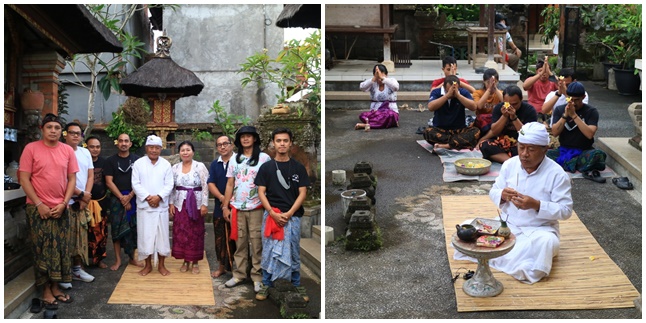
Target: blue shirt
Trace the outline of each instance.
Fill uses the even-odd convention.
[[[466,116],[465,111],[465,107],[456,97],[448,100],[442,107],[434,111],[433,126],[448,130],[453,130],[466,128],[465,119]],[[443,88],[441,87],[431,91],[429,101],[430,102],[443,96]],[[466,98],[473,100],[473,98],[468,90],[459,87],[460,94]]]
[[[218,159],[213,161],[210,166],[209,177],[206,183],[214,183],[220,192],[224,195],[228,178],[226,176],[226,171],[228,167],[228,163],[223,162],[222,158],[220,156]],[[221,202],[216,197],[213,218],[218,218],[223,216],[223,212],[221,208]],[[233,153],[229,160],[230,162],[232,158],[235,158],[235,153]]]

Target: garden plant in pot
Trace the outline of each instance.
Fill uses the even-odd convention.
[[[613,32],[601,39],[600,44],[608,49],[608,58],[611,63],[620,65],[620,67],[614,67],[616,85],[619,93],[625,95],[634,95],[639,93],[640,81],[637,70],[634,69],[635,59],[641,58],[642,50],[642,26],[641,5],[608,5],[611,19],[608,21],[607,26],[612,28]]]

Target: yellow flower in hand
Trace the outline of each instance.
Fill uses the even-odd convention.
[[[564,76],[559,76],[559,80],[563,80],[564,78]]]
[[[114,145],[118,145],[118,140],[114,140]]]
[[[62,136],[66,137],[67,135],[67,131],[63,131],[62,134]]]
[[[569,103],[572,99],[572,97],[568,97],[570,96],[566,97],[566,102]]]
[[[453,81],[453,85],[457,84],[457,82]]]
[[[87,144],[85,143],[83,143],[82,146],[83,148],[87,148]]]

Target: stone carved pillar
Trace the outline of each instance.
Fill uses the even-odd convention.
[[[288,128],[293,132],[294,138],[290,156],[304,165],[308,173],[313,189],[309,192],[308,197],[320,197],[320,186],[318,168],[318,150],[320,146],[320,130],[318,127],[317,116],[312,107],[302,100],[298,102],[288,103],[291,112],[284,114],[272,114],[270,110],[265,113],[260,115],[258,119],[258,129],[261,140],[261,148],[273,158],[275,155],[275,151],[271,142],[271,132],[277,128],[282,127]],[[299,108],[303,111],[301,117],[297,112]]]

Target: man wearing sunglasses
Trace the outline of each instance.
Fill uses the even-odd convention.
[[[137,246],[135,193],[132,190],[131,180],[132,172],[132,164],[141,157],[130,152],[132,143],[128,134],[123,133],[119,135],[115,143],[118,149],[117,154],[108,157],[104,171],[106,184],[111,193],[108,212],[110,219],[111,227],[111,231],[116,260],[114,264],[110,266],[110,270],[114,271],[118,270],[121,265],[121,248],[123,248],[129,258],[129,263],[143,268],[143,262],[138,262],[134,257],[134,252]]]
[[[304,288],[300,286],[300,234],[301,218],[304,212],[302,204],[306,197],[307,187],[311,184],[306,170],[303,165],[289,156],[293,141],[293,135],[290,129],[284,128],[278,128],[272,132],[272,141],[276,154],[273,160],[262,165],[254,182],[258,187],[258,193],[264,209],[262,229],[262,257],[261,264],[263,280],[263,285],[256,295],[256,300],[265,300],[268,295],[268,290],[276,279],[286,279],[291,281],[305,301],[310,301]]]
[[[559,136],[559,149],[550,149],[546,155],[557,162],[568,172],[580,171],[588,179],[601,183],[605,182],[605,178],[600,177],[599,171],[605,169],[606,154],[602,151],[593,147],[594,137],[598,128],[599,113],[597,109],[585,103],[586,94],[584,86],[578,82],[573,82],[568,85],[566,92],[567,96],[565,105],[555,106],[552,121],[552,136]]]

